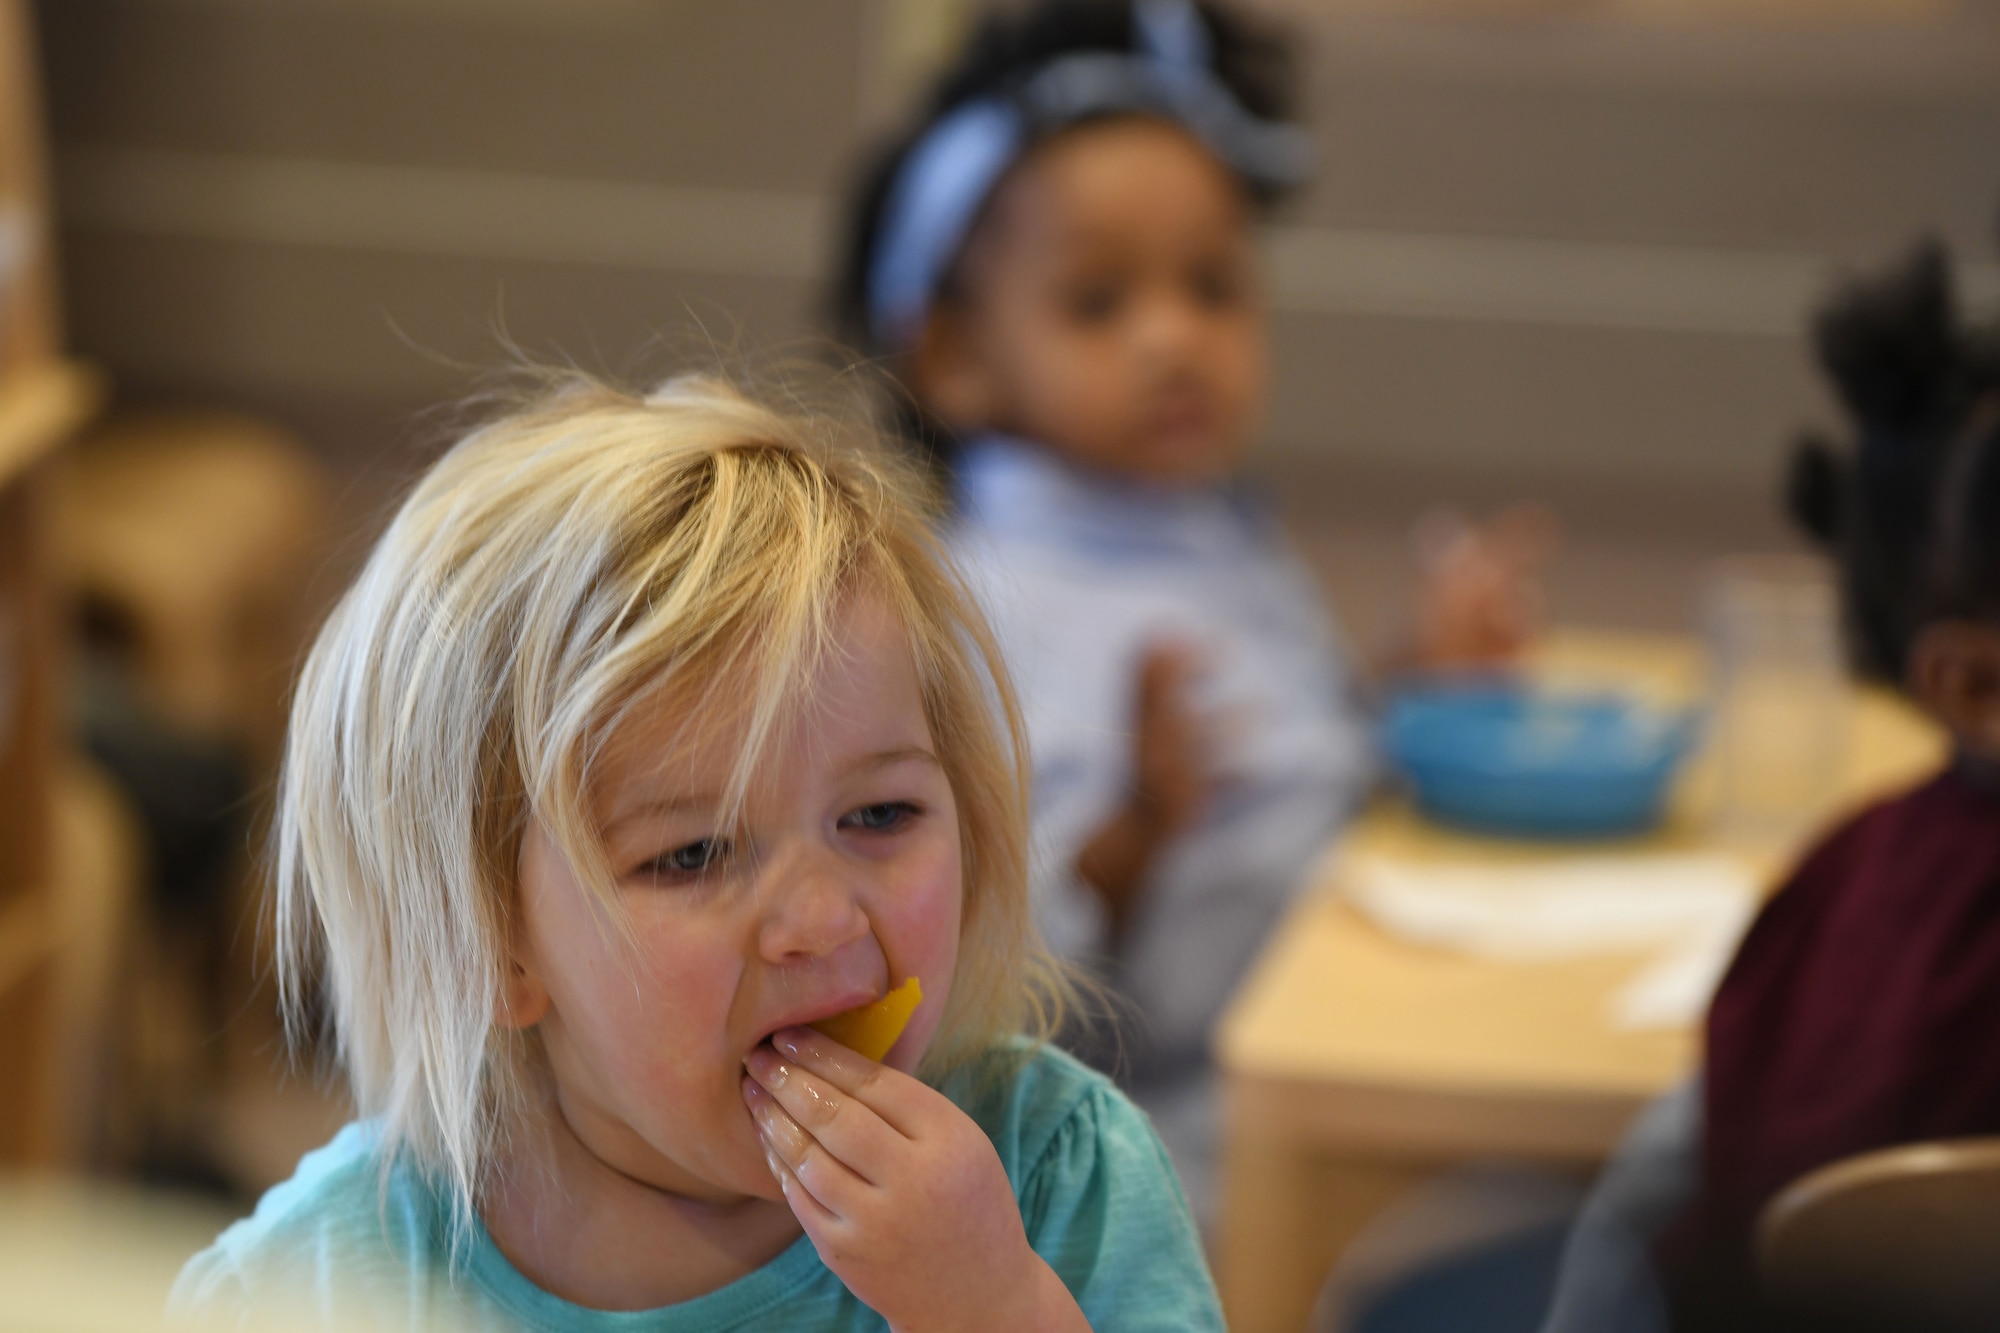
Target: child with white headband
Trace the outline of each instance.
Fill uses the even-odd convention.
[[[643,399],[575,376],[469,433],[418,483],[320,634],[297,686],[278,805],[276,887],[281,987],[296,1021],[326,1013],[361,1114],[183,1270],[175,1308],[204,1327],[537,1330],[565,1333],[716,1333],[795,1329],[1220,1330],[1222,1320],[1187,1208],[1159,1140],[1109,1080],[1043,1043],[1068,991],[1029,923],[1022,737],[991,633],[938,553],[931,517],[901,462],[839,415],[773,410],[710,377],[680,378]]]
[[[1259,208],[1308,176],[1311,147],[1289,114],[1286,49],[1227,10],[1184,0],[1047,0],[1024,11],[996,11],[941,80],[917,125],[888,151],[861,188],[838,302],[847,337],[879,354],[911,390],[913,430],[934,447],[956,483],[955,545],[980,585],[1023,697],[1033,753],[1037,912],[1058,951],[1098,965],[1135,1014],[1119,1045],[1129,1088],[1158,1123],[1201,1211],[1214,1113],[1206,1041],[1227,995],[1371,780],[1369,733],[1348,663],[1315,586],[1267,511],[1235,476],[1264,401],[1266,312],[1258,287],[1253,226]],[[1518,559],[1472,536],[1420,607],[1417,658],[1466,664],[1511,652],[1531,619]]]

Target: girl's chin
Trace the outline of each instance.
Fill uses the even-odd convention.
[[[753,1140],[746,1151],[739,1149],[730,1153],[726,1184],[718,1182],[738,1202],[750,1199],[784,1204],[782,1189],[764,1159],[761,1141]]]
[[[704,1201],[720,1208],[756,1202],[786,1206],[782,1189],[760,1158],[754,1166],[748,1166],[730,1172],[727,1182],[718,1182],[714,1194]]]
[[[728,1208],[753,1199],[783,1203],[782,1191],[763,1160],[761,1147],[754,1140],[747,1145],[731,1141],[711,1156],[708,1169],[699,1174],[669,1165],[664,1158],[652,1163],[652,1169],[615,1168],[632,1180],[659,1193],[708,1207]]]

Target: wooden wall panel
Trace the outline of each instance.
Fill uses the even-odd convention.
[[[45,0],[58,156],[78,169],[68,285],[81,344],[143,392],[300,405],[291,419],[301,430],[455,392],[465,379],[431,354],[489,365],[498,315],[523,344],[616,365],[650,332],[717,318],[759,343],[813,332],[842,182],[864,140],[890,35],[915,11],[959,0],[648,0],[460,2],[456,0]],[[1815,294],[1846,265],[1878,261],[1922,230],[1936,230],[1975,261],[1982,300],[2000,302],[1992,236],[2000,175],[2000,0],[1926,1],[1868,19],[1696,4],[1674,22],[1616,16],[1630,4],[1581,3],[1528,20],[1272,0],[1307,39],[1308,104],[1322,156],[1320,181],[1279,220],[1310,243],[1412,238],[1470,266],[1359,298],[1339,281],[1277,292],[1276,370],[1266,454],[1277,465],[1396,464],[1510,476],[1551,472],[1687,480],[1761,494],[1791,428],[1833,416],[1801,335]],[[587,224],[519,253],[488,254],[478,211],[484,180],[544,193],[568,180],[800,198],[816,211],[812,239],[719,272],[662,211],[655,248],[597,245]],[[119,171],[146,162],[267,175],[314,164],[486,173],[456,202],[416,212],[385,176],[377,224],[361,239],[276,222],[238,229],[163,217]],[[1552,319],[1531,300],[1485,300],[1534,270],[1538,248],[1620,290],[1657,293],[1679,263],[1747,273],[1739,308],[1692,321],[1665,318],[1644,299]],[[465,231],[466,256],[439,253],[452,227]],[[356,457],[372,445],[329,438],[329,452]]]

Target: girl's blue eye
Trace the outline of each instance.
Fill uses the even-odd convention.
[[[644,871],[661,878],[698,876],[711,869],[728,854],[729,847],[725,839],[709,838],[680,847],[655,858],[646,864]]]
[[[916,806],[908,801],[878,803],[863,807],[844,817],[841,822],[843,826],[869,832],[888,832],[900,827],[918,813]]]

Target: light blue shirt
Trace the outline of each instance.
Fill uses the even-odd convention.
[[[174,1313],[243,1328],[264,1328],[271,1312],[304,1313],[309,1324],[376,1330],[455,1328],[595,1333],[724,1333],[729,1330],[884,1330],[887,1324],[849,1292],[804,1236],[762,1268],[693,1301],[646,1311],[606,1312],[578,1306],[543,1290],[514,1268],[476,1221],[454,1255],[447,1211],[440,1193],[404,1166],[383,1173],[374,1127],[360,1121],[302,1160],[293,1178],[265,1194],[252,1216],[235,1224],[186,1266],[172,1295]],[[1057,1050],[1041,1049],[1004,1082],[969,1071],[944,1089],[990,1135],[1014,1188],[1030,1243],[1067,1285],[1097,1330],[1221,1330],[1222,1317],[1186,1204],[1159,1142],[1142,1114],[1103,1078]]]
[[[1166,488],[1079,470],[1042,447],[988,436],[969,447],[957,465],[960,511],[951,533],[956,554],[995,627],[1022,701],[1033,757],[1034,895],[1042,931],[1060,954],[1099,961],[1145,1021],[1134,1073],[1200,1063],[1222,1007],[1310,870],[1366,790],[1373,770],[1367,722],[1355,699],[1343,652],[1317,588],[1268,512],[1239,487]],[[1222,788],[1203,821],[1166,850],[1115,958],[1109,958],[1100,902],[1073,874],[1077,854],[1132,790],[1132,725],[1140,663],[1151,644],[1171,640],[1194,646],[1210,671],[1197,704],[1223,722]]]

